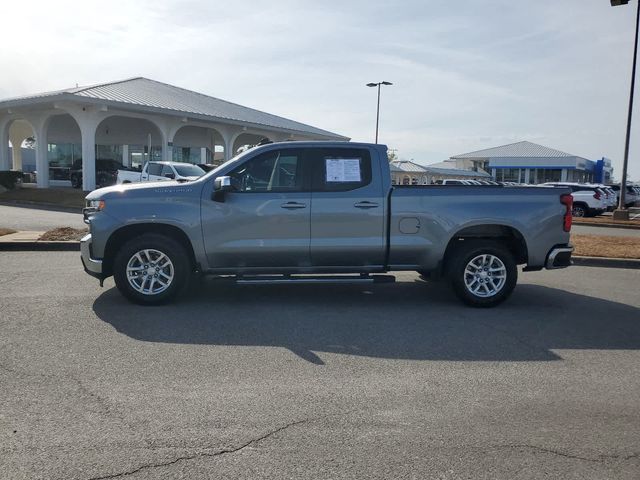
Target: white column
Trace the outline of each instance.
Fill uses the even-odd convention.
[[[200,163],[206,163],[207,157],[207,148],[205,147],[201,147],[200,150],[200,156],[201,160]]]
[[[564,169],[564,167],[561,171],[561,180],[562,182],[566,182],[567,180],[567,169]]]
[[[230,132],[221,132],[223,140],[224,150],[224,160],[225,162],[229,160],[233,157],[233,144],[235,140],[236,135]]]
[[[10,170],[9,154],[9,150],[8,141],[9,143],[8,134],[8,127],[9,123],[7,122],[4,123],[0,122],[0,171]]]
[[[37,177],[37,188],[49,188],[49,165],[48,156],[47,133],[46,125],[44,119],[35,126],[35,136],[36,140],[35,147],[35,154]],[[35,122],[32,124],[36,125]]]
[[[165,142],[164,142],[162,150],[162,157],[164,161],[172,161],[173,159],[173,142],[167,142],[169,141]]]
[[[131,164],[129,156],[129,146],[130,145],[126,144],[122,146],[122,157],[123,165],[129,167],[131,166]]]
[[[95,151],[95,138],[97,123],[98,122],[87,119],[82,119],[79,123],[82,141],[82,164],[83,172],[82,187],[84,191],[90,191],[94,190],[96,186]]]
[[[530,182],[530,169],[528,168],[526,169],[525,170],[525,176],[524,180],[525,184],[529,184]]]

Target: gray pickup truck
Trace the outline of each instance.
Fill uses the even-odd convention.
[[[117,288],[131,301],[144,304],[164,303],[183,291],[193,276],[205,274],[230,277],[239,283],[356,282],[393,281],[392,275],[377,275],[392,271],[416,271],[428,279],[447,279],[460,299],[471,306],[491,307],[506,299],[515,287],[519,264],[526,264],[524,271],[567,267],[571,261],[570,237],[572,198],[567,188],[435,185],[425,186],[392,186],[385,145],[340,142],[284,142],[252,148],[193,182],[119,185],[96,190],[86,197],[85,220],[90,226],[90,233],[81,240],[81,257],[86,272],[102,281],[113,274]]]

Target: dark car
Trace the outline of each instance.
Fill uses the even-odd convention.
[[[116,183],[118,169],[122,169],[123,165],[116,160],[110,159],[96,159],[96,187],[100,188],[112,185]],[[70,171],[70,179],[73,188],[82,188],[82,178],[83,174],[82,167],[82,159],[77,159],[74,162]]]
[[[201,168],[206,172],[208,172],[212,170],[217,167],[215,165],[207,164],[196,164],[197,166]]]

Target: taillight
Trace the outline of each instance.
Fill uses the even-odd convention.
[[[593,196],[596,200],[600,200],[601,196],[600,192],[596,191]]]
[[[572,224],[572,214],[573,198],[571,194],[562,194],[560,197],[560,202],[566,207],[565,213],[563,219],[563,230],[566,232],[570,232]]]

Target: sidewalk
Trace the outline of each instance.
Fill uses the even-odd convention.
[[[15,233],[0,236],[0,251],[45,251],[49,250],[54,251],[80,251],[80,242],[76,241],[40,241],[39,238],[46,232],[42,231],[19,231]]]

